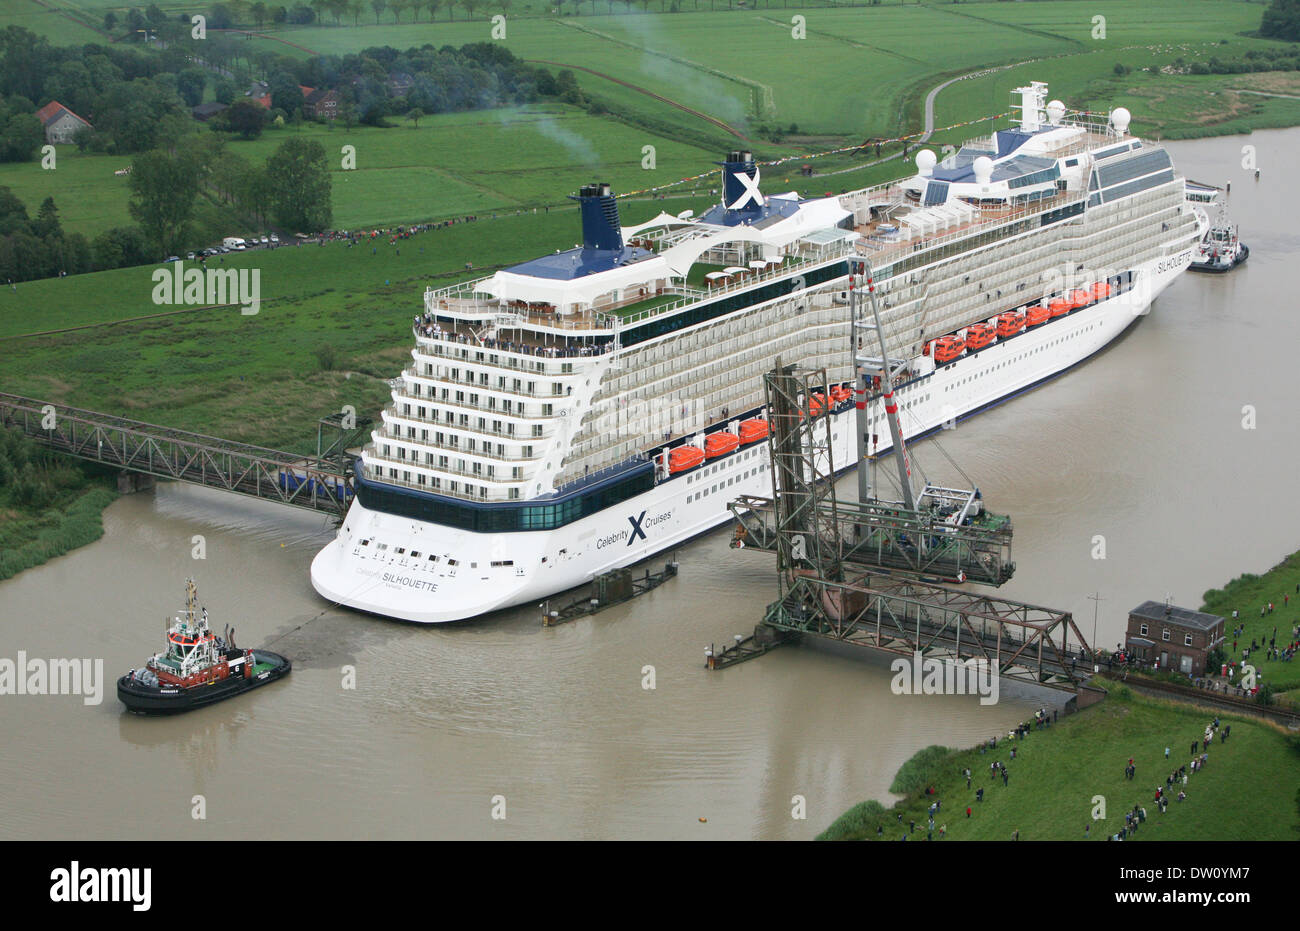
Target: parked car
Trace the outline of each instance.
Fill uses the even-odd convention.
[[[259,240],[261,244],[265,245],[269,243],[268,236],[262,236]]]
[[[170,263],[179,261],[179,257],[174,255],[166,257],[165,262]]]
[[[277,234],[271,233],[269,238],[271,243],[279,244],[280,240]]]

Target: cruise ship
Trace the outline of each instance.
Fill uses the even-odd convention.
[[[1092,356],[1126,330],[1189,264],[1209,222],[1162,146],[1132,136],[1123,108],[1102,115],[1069,111],[1037,81],[1013,91],[1013,124],[941,157],[928,148],[915,154],[915,174],[895,182],[824,198],[763,192],[761,172],[749,152],[732,152],[722,164],[721,202],[699,216],[684,212],[625,227],[609,185],[589,184],[577,194],[583,243],[454,287],[425,290],[409,365],[392,383],[392,400],[355,466],[355,498],[336,535],[311,564],[312,584],[324,598],[365,612],[421,623],[452,622],[545,598],[674,546],[731,520],[727,503],[742,494],[771,494],[762,377],[778,356],[786,363],[825,368],[834,466],[844,469],[889,450],[881,376],[890,380],[905,440],[919,437],[1053,377]],[[855,394],[856,348],[847,294],[850,264],[871,269],[890,360]],[[857,405],[865,405],[863,445],[858,446]]]

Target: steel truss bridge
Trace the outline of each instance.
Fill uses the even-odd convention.
[[[994,674],[1013,680],[1072,691],[1090,674],[1094,658],[1070,613],[908,579],[881,575],[865,576],[854,581],[838,582],[807,573],[796,577],[781,600],[768,606],[763,623],[782,632],[813,635],[910,657],[917,653],[948,663],[984,662]]]
[[[0,393],[0,426],[16,429],[49,449],[128,471],[185,482],[342,516],[351,500],[351,464],[346,449],[367,434],[372,421],[338,414],[319,420],[316,456],[270,449],[24,397]]]

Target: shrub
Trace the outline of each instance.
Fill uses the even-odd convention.
[[[818,836],[817,840],[838,840],[859,839],[873,833],[885,811],[884,807],[876,800],[868,800],[854,806],[842,815],[823,832]]]
[[[937,782],[945,766],[952,751],[940,745],[931,745],[919,751],[903,764],[890,787],[890,791],[897,794],[910,794],[921,791],[928,785]]]

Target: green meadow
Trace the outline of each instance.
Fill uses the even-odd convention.
[[[597,117],[573,106],[541,106],[438,115],[386,128],[364,126],[332,128],[314,123],[269,130],[256,140],[229,140],[228,150],[256,163],[263,160],[292,135],[319,140],[333,161],[333,227],[342,229],[387,225],[560,204],[583,183],[596,179],[611,181],[617,191],[638,190],[709,170],[727,144],[721,140],[711,149],[652,135],[622,122]],[[129,224],[127,179],[113,172],[130,164],[128,157],[82,154],[70,145],[57,147],[55,170],[43,170],[38,162],[0,164],[0,185],[8,185],[33,214],[45,196],[54,196],[65,228],[92,236],[107,228]],[[355,170],[343,170],[344,145],[355,149]],[[643,147],[655,146],[655,168],[643,169]]]
[[[1206,767],[1172,789],[1167,812],[1160,814],[1154,800],[1156,787],[1165,788],[1168,774],[1191,760],[1191,742],[1199,741],[1216,712],[1136,696],[1125,687],[1108,684],[1112,693],[1104,701],[1018,740],[1001,739],[993,750],[926,748],[901,768],[889,790],[904,797],[889,809],[872,800],[848,810],[819,839],[848,840],[927,840],[928,806],[937,798],[941,803],[933,837],[940,840],[939,827],[947,827],[943,840],[1010,840],[1016,830],[1021,841],[1045,840],[1104,841],[1124,826],[1124,813],[1141,804],[1148,816],[1132,840],[1219,841],[1300,839],[1300,739],[1256,718],[1221,717],[1232,729],[1227,743],[1214,740]],[[995,759],[1008,767],[1008,785],[989,773]],[[1135,779],[1126,779],[1124,771],[1130,757],[1136,768]],[[961,771],[969,767],[973,777],[969,790]],[[1105,816],[1097,819],[1099,795],[1104,800]],[[983,802],[975,801],[978,788],[984,788]],[[1184,802],[1175,800],[1179,790],[1187,793]]]

